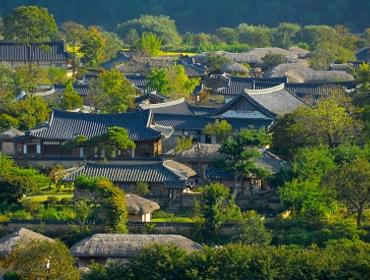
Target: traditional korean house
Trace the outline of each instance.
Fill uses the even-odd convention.
[[[4,42],[0,42],[0,62],[5,62],[9,64],[13,67],[28,63],[32,63],[44,67],[56,67],[67,68],[69,64],[69,54],[66,52],[64,42],[61,41],[59,42],[32,43],[30,44],[22,43]]]
[[[172,201],[181,201],[181,194],[185,188],[192,184],[191,178],[197,174],[192,169],[182,164],[171,161],[134,161],[126,161],[103,163],[87,163],[66,175],[63,180],[66,181],[72,182],[79,176],[84,175],[88,177],[103,177],[109,179],[117,185],[122,187],[128,193],[137,182],[144,182],[148,183],[150,192],[149,196],[155,198],[161,198]]]
[[[143,249],[151,245],[161,245],[168,246],[173,245],[190,253],[202,249],[201,245],[185,237],[178,235],[173,235],[133,234],[96,234],[88,238],[82,240],[71,247],[70,251],[73,256],[78,259],[78,266],[81,268],[87,268],[92,263],[99,263],[104,265],[113,262],[122,264],[126,264],[133,258],[137,257]]]
[[[236,97],[215,113],[213,114],[218,117],[229,117],[237,115],[241,118],[274,119],[278,116],[293,112],[296,109],[301,106],[305,106],[305,104],[292,94],[285,88],[284,84],[279,84],[281,85],[263,89],[245,89],[244,93]]]
[[[288,81],[287,77],[267,78],[247,78],[231,76],[226,74],[214,74],[216,75],[211,75],[203,80],[204,86],[210,89],[212,94],[224,96],[224,102],[226,103],[232,100],[235,96],[239,95],[244,92],[245,89],[260,89],[259,83],[264,83],[264,87],[268,86],[271,87],[278,85],[282,83],[287,83]]]
[[[117,114],[90,114],[59,111],[53,111],[49,122],[42,126],[31,130],[24,136],[15,138],[16,146],[16,158],[26,160],[50,160],[54,159],[61,160],[119,160],[131,158],[155,158],[161,156],[162,152],[162,138],[168,137],[173,131],[171,127],[158,126],[152,120],[152,114],[150,110]],[[127,131],[130,139],[135,142],[136,148],[129,151],[125,151],[118,149],[114,149],[109,152],[97,147],[81,147],[66,150],[62,144],[73,140],[77,137],[82,136],[87,139],[107,133],[107,129],[115,126],[127,129]]]
[[[370,46],[362,48],[361,49],[357,51],[356,55],[356,59],[357,63],[369,63],[370,61]]]
[[[244,197],[270,190],[270,185],[268,180],[262,180],[253,174],[251,174],[240,179],[236,186],[234,174],[221,169],[214,163],[222,158],[219,152],[221,145],[217,144],[197,144],[192,147],[174,156],[174,159],[192,167],[197,172],[201,179],[207,182],[218,182],[228,187],[240,197]],[[261,156],[256,159],[256,165],[266,170],[267,174],[271,175],[276,174],[279,170],[285,166],[285,162],[275,155],[265,149],[259,149]]]

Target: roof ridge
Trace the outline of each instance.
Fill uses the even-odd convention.
[[[261,89],[246,89],[244,90],[247,95],[251,95],[264,94],[273,93],[284,89],[286,84],[282,83],[278,85],[273,87]]]
[[[150,109],[161,108],[176,105],[180,104],[185,102],[185,98],[181,98],[176,100],[160,103],[156,104],[143,104],[139,106],[143,109]]]

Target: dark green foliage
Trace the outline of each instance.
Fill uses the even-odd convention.
[[[240,220],[241,216],[240,210],[232,198],[228,188],[218,183],[206,185],[202,193],[198,207],[196,210],[198,218],[198,223],[200,230],[201,238],[207,243],[211,244],[219,241],[220,237],[220,228],[226,223]]]
[[[49,178],[43,175],[36,170],[31,168],[23,168],[16,166],[14,162],[10,159],[1,154],[0,155],[0,200],[10,203],[16,202],[24,195],[33,194],[38,191],[43,187],[47,186],[50,182]]]
[[[263,62],[262,69],[265,71],[275,67],[279,65],[287,62],[287,60],[284,55],[275,53],[267,53],[263,58]]]
[[[55,38],[58,31],[56,23],[53,16],[49,14],[47,9],[35,6],[23,6],[15,9],[9,16],[5,18],[4,23],[4,34],[5,40],[26,43],[42,42],[47,42]]]
[[[320,249],[316,246],[305,249],[287,246],[276,247],[270,246],[263,247],[257,246],[230,245],[211,248],[207,247],[203,250],[188,255],[182,250],[171,247],[154,246],[146,249],[128,265],[125,271],[123,266],[115,268],[111,267],[105,268],[94,265],[92,271],[82,279],[87,280],[125,279],[146,280],[174,279],[179,280],[238,280],[242,279],[249,280],[262,279],[285,280],[308,279],[306,280],[319,279],[337,280],[342,279],[365,279],[370,272],[370,249],[369,244],[357,241],[343,240],[330,242],[326,248]]]
[[[49,8],[50,12],[54,14],[58,22],[70,20],[80,22],[86,25],[100,25],[114,28],[117,24],[146,14],[161,15],[167,15],[176,20],[180,31],[205,32],[212,31],[222,26],[236,26],[243,21],[252,24],[263,24],[271,26],[275,26],[283,21],[295,22],[302,25],[313,24],[345,24],[352,27],[355,32],[360,32],[369,26],[368,10],[370,9],[369,2],[365,0],[356,0],[349,2],[338,0],[325,0],[313,3],[308,0],[281,2],[282,1],[271,1],[233,0],[226,5],[224,1],[216,0],[206,0],[202,1],[194,0],[174,2],[169,0],[152,1],[146,0],[141,1],[131,0],[112,0],[109,5],[100,1],[66,1],[62,3],[58,1],[38,0],[38,5]],[[35,3],[30,0],[3,0],[0,9],[1,14],[5,16],[10,13],[12,9],[21,5]],[[135,23],[130,28],[136,28]],[[162,22],[157,20],[160,27]]]
[[[80,223],[79,224],[83,226],[90,219],[90,215],[94,215],[95,220],[99,222],[104,222],[109,232],[126,233],[127,231],[126,225],[127,221],[127,212],[125,195],[123,190],[107,179],[103,178],[89,178],[85,176],[79,176],[75,182],[75,188],[82,194],[87,195],[90,200],[91,208],[83,206],[85,212],[86,209],[86,215],[78,217]],[[90,209],[95,212],[92,214],[90,213]]]

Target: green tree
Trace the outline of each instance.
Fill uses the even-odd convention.
[[[62,109],[67,110],[72,110],[78,108],[79,108],[83,105],[83,101],[81,97],[78,92],[74,89],[72,81],[69,81],[66,85],[64,92],[62,97],[61,104]]]
[[[248,245],[256,244],[257,245],[267,245],[271,243],[272,239],[272,234],[266,229],[265,224],[265,218],[259,215],[254,211],[249,211],[244,214],[236,229],[233,237],[233,241]]]
[[[136,95],[136,90],[128,80],[116,69],[111,70],[103,71],[96,80],[91,86],[91,93],[89,99],[93,107],[105,113],[114,113],[125,112],[129,108],[133,108],[133,101]]]
[[[175,153],[178,154],[186,150],[191,148],[193,144],[193,139],[191,137],[181,136],[177,138],[176,139]]]
[[[220,230],[222,226],[227,222],[232,222],[238,220],[240,220],[241,214],[240,210],[234,201],[230,193],[228,188],[218,183],[215,183],[205,186],[201,196],[199,205],[197,211],[199,222],[200,232],[202,237],[205,242],[210,243],[218,242],[220,239]]]
[[[131,262],[129,266],[129,271],[128,275],[130,275],[131,279],[146,280],[166,279],[170,280],[174,280],[183,279],[185,274],[185,269],[186,259],[187,255],[185,251],[180,249],[175,246],[165,246],[156,245],[146,248],[144,248],[140,255]]]
[[[37,170],[30,168],[22,168],[14,165],[10,168],[4,169],[11,163],[7,163],[6,165],[2,167],[1,174],[0,186],[1,192],[0,196],[2,201],[6,201],[10,203],[16,202],[24,195],[28,195],[33,194],[39,191],[50,184],[50,179],[37,171]]]
[[[237,28],[237,31],[239,35],[240,41],[241,43],[245,43],[252,47],[267,47],[271,46],[271,31],[268,27],[264,26],[255,26],[249,25],[245,23],[241,23]]]
[[[7,111],[12,114],[13,117],[17,118],[20,124],[20,130],[27,130],[36,127],[36,125],[43,123],[48,120],[49,116],[50,110],[47,104],[42,97],[37,96],[35,97],[31,97],[25,98],[19,101],[9,104]]]
[[[75,188],[82,193],[88,194],[94,213],[93,215],[96,221],[104,222],[107,227],[107,230],[111,232],[123,233],[127,233],[127,229],[126,224],[128,215],[127,210],[125,193],[122,189],[116,186],[109,180],[105,178],[91,178],[84,176],[80,176],[74,181]]]
[[[166,95],[172,99],[175,99],[183,97],[188,97],[199,83],[199,81],[195,79],[190,79],[187,75],[184,67],[180,65],[176,65],[165,69],[153,69],[148,77],[148,88],[153,88],[162,94]]]
[[[327,190],[323,189],[320,185],[319,180],[303,181],[299,179],[295,179],[291,181],[284,184],[278,191],[281,204],[286,209],[292,210],[295,216],[300,216],[312,218],[318,217],[319,218],[324,218],[334,213],[338,210],[338,206],[336,202],[331,198],[331,193]]]
[[[139,181],[134,185],[132,189],[132,193],[133,193],[140,196],[145,196],[149,194],[150,193],[149,184],[147,182]]]
[[[117,53],[122,50],[123,46],[123,43],[116,33],[103,31],[102,34],[103,37],[105,42],[103,53],[105,54],[105,59],[111,59],[117,56]]]
[[[82,39],[80,51],[82,52],[82,60],[85,65],[89,67],[96,68],[101,63],[105,60],[104,49],[106,45],[105,39],[99,29],[95,27],[90,27],[86,36]]]
[[[329,171],[335,168],[336,166],[332,152],[328,147],[322,146],[317,147],[299,149],[295,155],[294,160],[292,166],[292,170],[295,176],[303,180],[319,180]]]
[[[222,144],[227,138],[227,137],[231,135],[232,130],[232,126],[225,120],[217,120],[213,123],[210,123],[205,126],[203,130],[203,133],[206,135],[211,136],[215,136]]]
[[[16,68],[15,80],[18,91],[25,91],[27,94],[32,95],[40,84],[44,84],[49,82],[47,75],[47,71],[36,65],[31,63],[27,63]]]
[[[126,150],[131,149],[136,147],[135,142],[130,139],[127,130],[120,127],[114,126],[108,128],[106,133],[93,137],[86,141],[84,145],[95,147],[104,148],[108,152],[112,152],[112,150],[117,149]]]
[[[126,42],[130,42],[130,40],[127,40],[129,34],[131,38],[133,33],[134,29],[139,36],[139,37],[145,32],[149,33],[153,33],[162,41],[164,45],[177,45],[182,41],[178,33],[176,28],[175,21],[166,16],[144,15],[139,18],[129,20],[118,25],[117,30],[120,37]],[[136,37],[136,35],[133,36]]]
[[[323,181],[323,185],[334,191],[334,197],[345,205],[350,213],[356,214],[357,225],[360,226],[362,221],[365,209],[369,207],[370,203],[370,162],[364,159],[357,159],[352,162],[344,165],[328,173]]]
[[[75,266],[75,260],[70,254],[68,248],[60,242],[58,241],[53,242],[49,241],[33,240],[32,242],[22,243],[17,247],[8,259],[9,263],[13,263],[14,265],[13,269],[22,280],[40,280],[55,279],[76,280],[80,279],[78,270]]]
[[[159,56],[161,52],[161,49],[162,43],[161,39],[157,37],[154,33],[146,33],[146,32],[142,34],[139,45],[139,49],[144,55],[153,57],[155,56]]]
[[[0,131],[4,131],[11,128],[17,128],[19,125],[19,121],[15,118],[7,114],[1,114],[0,117]]]
[[[279,65],[287,62],[287,60],[285,56],[281,54],[275,53],[271,53],[271,52],[267,54],[261,59],[263,60],[262,69],[265,71],[269,70]]]
[[[220,39],[228,44],[232,44],[237,42],[239,38],[238,39],[238,34],[234,29],[226,27],[220,27],[222,28],[218,28],[215,33]]]
[[[167,77],[166,72],[164,69],[152,69],[147,78],[148,79],[147,88],[150,89],[154,89],[160,93],[163,94],[168,94],[170,90],[170,82]]]
[[[257,158],[261,155],[258,148],[269,143],[270,141],[270,137],[263,129],[259,130],[249,130],[245,129],[241,130],[231,137],[227,138],[225,142],[221,145],[220,152],[222,160],[220,163],[222,167],[225,171],[230,172],[234,175],[235,192],[237,191],[237,187],[242,180],[251,175],[260,177],[264,177],[266,174],[266,170],[258,166],[256,163]]]
[[[272,33],[272,39],[273,45],[282,48],[287,49],[292,46],[296,41],[297,43],[297,38],[301,30],[301,29],[300,25],[293,23],[280,23]]]
[[[15,9],[9,16],[5,18],[4,23],[4,34],[5,40],[26,43],[28,44],[38,42],[45,42],[50,41],[54,39],[58,31],[57,25],[53,16],[49,13],[47,9],[35,6],[22,6]]]
[[[61,31],[66,43],[70,46],[74,48],[80,47],[83,41],[87,35],[88,34],[88,30],[82,25],[78,23],[71,21],[66,21],[68,22],[63,22],[61,26]]]
[[[207,65],[212,73],[219,73],[221,72],[221,68],[223,65],[231,62],[231,60],[225,56],[214,53],[209,53],[205,56],[207,57]]]

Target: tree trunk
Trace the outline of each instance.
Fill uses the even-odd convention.
[[[357,223],[357,227],[360,227],[361,226],[362,212],[364,211],[360,210],[357,212],[356,223]]]

